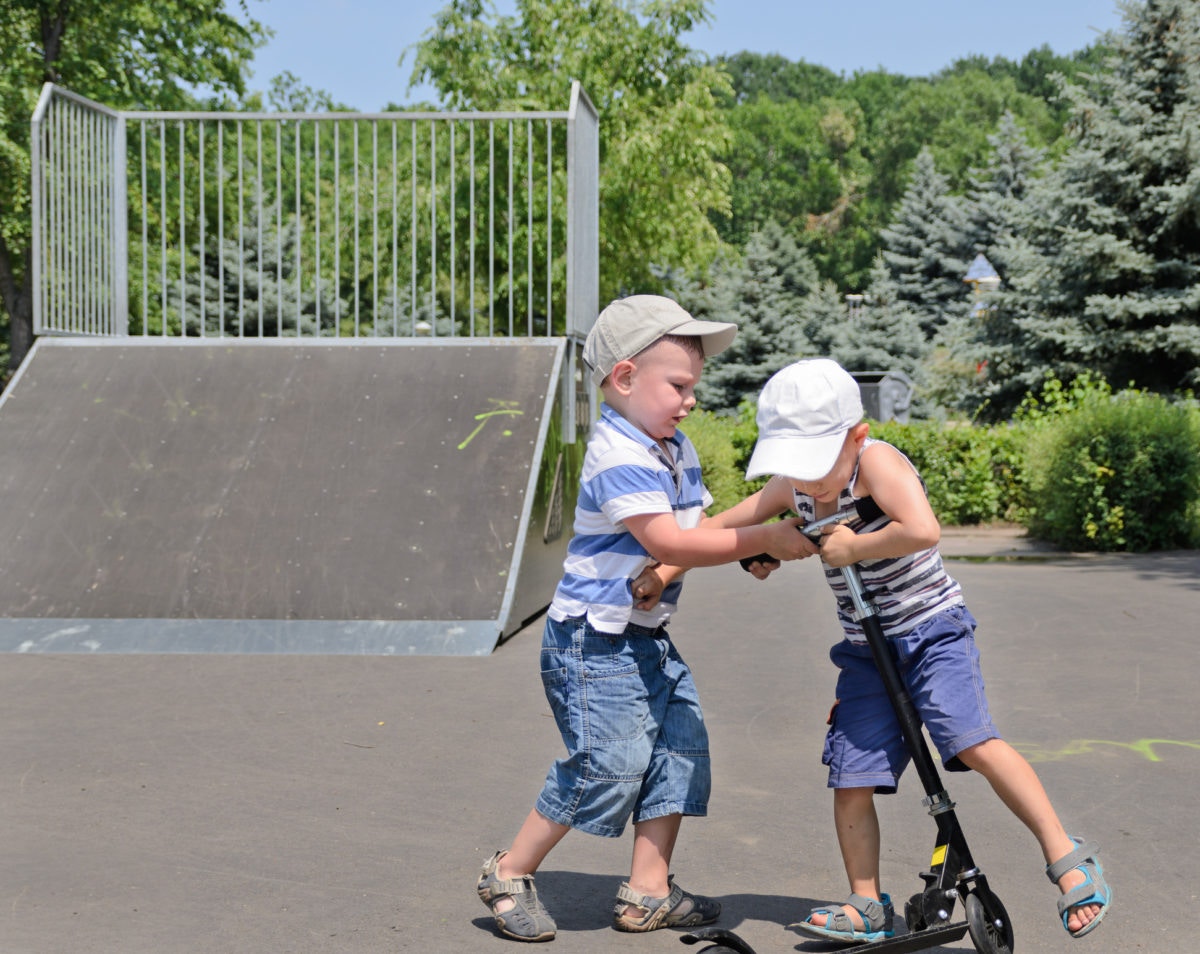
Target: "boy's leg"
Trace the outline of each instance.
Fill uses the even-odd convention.
[[[1064,857],[1076,847],[1064,829],[1035,771],[1023,756],[1001,739],[991,739],[960,752],[957,756],[965,765],[983,775],[1006,806],[1035,835],[1048,865]],[[1078,931],[1100,914],[1102,905],[1092,904],[1073,908],[1069,916],[1067,926],[1071,932]],[[1070,869],[1057,881],[1063,894],[1085,881],[1085,874],[1078,869]]]
[[[670,864],[682,819],[681,814],[672,814],[636,823],[629,886],[635,891],[646,896],[659,898],[667,896],[670,892],[668,880]],[[636,915],[636,911],[629,909],[630,914]]]
[[[496,875],[501,879],[506,880],[534,874],[549,853],[569,831],[569,827],[549,820],[535,810],[531,810],[508,851],[498,860]],[[494,910],[502,914],[512,909],[516,903],[510,898],[496,899]]]
[[[878,900],[882,898],[879,879],[880,831],[878,819],[874,804],[874,787],[859,788],[842,788],[834,790],[834,820],[839,843],[852,894],[857,894]],[[864,927],[861,913],[847,905],[842,905],[857,930]],[[824,927],[828,919],[824,914],[815,913],[810,917],[813,924]]]
[[[630,879],[618,889],[613,927],[622,931],[643,932],[671,926],[687,927],[713,923],[719,916],[722,907],[713,899],[688,893],[670,881],[670,864],[682,817],[678,812],[635,823],[635,837]]]

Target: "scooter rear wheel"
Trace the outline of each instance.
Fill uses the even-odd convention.
[[[906,924],[910,932],[916,932],[925,930],[927,925],[923,909],[922,894],[915,894],[905,903],[904,914]]]
[[[1012,925],[1004,906],[996,896],[987,888],[976,886],[965,900],[965,910],[968,930],[976,950],[982,954],[1012,954],[1014,939]]]
[[[713,944],[700,949],[696,954],[755,954],[754,950],[743,940],[737,935],[722,928],[716,928],[708,927],[683,935],[679,938],[683,943],[692,945],[712,940]]]

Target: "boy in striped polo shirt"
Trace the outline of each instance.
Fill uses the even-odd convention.
[[[695,320],[673,300],[653,295],[637,295],[615,301],[601,313],[586,340],[583,356],[605,398],[585,454],[572,541],[544,629],[541,663],[543,685],[568,753],[551,766],[542,791],[508,851],[497,851],[484,865],[476,890],[505,936],[528,941],[552,940],[557,927],[535,893],[534,872],[570,829],[618,838],[632,817],[635,833],[631,873],[617,891],[613,927],[630,932],[712,923],[721,909],[713,899],[687,893],[669,879],[670,862],[683,815],[705,816],[710,787],[708,738],[693,678],[665,628],[682,589],[677,579],[665,589],[643,573],[659,563],[680,566],[713,566],[764,552],[783,560],[810,554],[812,546],[790,520],[762,526],[769,514],[740,506],[741,526],[703,513],[711,503],[694,446],[677,427],[691,411],[705,358],[726,349],[737,332],[734,324]]]

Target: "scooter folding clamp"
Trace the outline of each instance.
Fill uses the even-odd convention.
[[[928,808],[929,814],[933,816],[954,810],[955,804],[950,798],[948,792],[943,790],[935,794],[926,796],[922,800],[922,804]]]

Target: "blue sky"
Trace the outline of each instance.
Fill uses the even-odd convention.
[[[926,76],[969,54],[1017,58],[1046,43],[1057,53],[1068,53],[1090,44],[1102,31],[1119,29],[1122,22],[1115,0],[1010,0],[980,4],[953,0],[841,0],[711,0],[712,23],[687,37],[691,45],[712,55],[747,50],[823,65],[841,73],[880,68],[907,75]],[[336,100],[360,111],[376,111],[389,102],[407,103],[433,95],[428,89],[406,90],[411,71],[411,56],[399,67],[400,55],[428,29],[445,0],[249,0],[250,13],[275,31],[275,35],[255,57],[251,88],[266,90],[272,76],[289,69],[307,86],[328,91]],[[497,10],[513,12],[513,0],[496,0]]]

